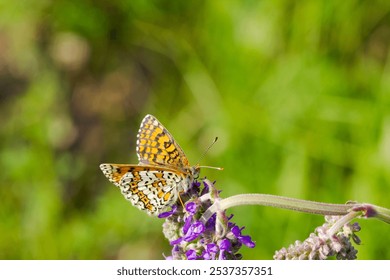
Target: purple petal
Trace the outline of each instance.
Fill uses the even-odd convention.
[[[204,180],[203,179],[203,183],[205,188],[209,188],[209,186],[208,181]],[[211,182],[210,181],[210,183],[211,183]]]
[[[195,250],[190,249],[190,251],[189,249],[186,253],[187,260],[196,260],[198,257]]]
[[[209,219],[206,224],[206,228],[210,230],[213,230],[215,228],[216,220],[216,213],[214,213]]]
[[[192,216],[188,216],[190,217],[185,218],[185,222],[183,226],[183,233],[186,234],[187,234],[188,231],[191,225],[192,220]]]
[[[176,214],[177,209],[177,205],[173,205],[170,211],[160,213],[158,216],[158,218],[166,218],[174,214],[175,212]]]
[[[197,204],[194,202],[188,202],[187,204],[186,202],[185,208],[187,212],[193,215],[196,213],[197,209]]]
[[[199,188],[201,184],[201,183],[197,181],[193,181],[192,183],[192,187],[197,188]]]
[[[234,235],[234,236],[238,238],[239,237],[241,236],[241,229],[237,226],[233,226],[231,230],[231,231]]]
[[[183,237],[181,237],[175,240],[171,241],[170,240],[170,245],[175,245],[181,243],[181,242],[183,239]]]
[[[203,250],[202,257],[205,261],[206,260],[211,260],[211,254],[205,250],[204,252]]]
[[[210,244],[207,244],[205,249],[202,254],[203,259],[208,260],[212,260],[216,259],[216,254],[217,254],[219,250],[218,246],[213,243],[208,243]]]
[[[219,256],[219,258],[217,259],[222,260],[226,260],[226,257],[224,253],[226,252],[223,250],[221,250]]]
[[[231,245],[230,241],[226,238],[222,240],[219,245],[220,250],[229,251],[231,246]]]
[[[217,253],[219,250],[218,246],[213,243],[210,243],[206,245],[206,250],[211,253]]]
[[[229,221],[228,224],[228,228],[231,228],[235,226],[235,223],[233,223]],[[228,220],[229,220],[229,219],[228,218]]]
[[[200,182],[198,181],[193,181],[192,184],[193,187],[198,187],[199,189],[200,186]]]
[[[190,226],[187,233],[185,235],[183,239],[184,241],[189,242],[193,241],[194,240],[205,231],[205,227],[202,222],[197,221]]]
[[[180,247],[177,245],[173,245],[172,252],[172,260],[179,259],[181,258],[180,251]]]
[[[238,240],[242,243],[249,248],[253,248],[255,247],[255,243],[252,241],[250,236],[242,236],[238,237]]]
[[[201,193],[201,195],[203,195],[207,193],[209,193],[209,185],[204,181],[203,180],[204,187]]]

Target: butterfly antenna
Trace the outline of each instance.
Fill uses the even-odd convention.
[[[218,138],[219,137],[215,137],[215,139],[213,141],[208,147],[205,151],[200,158],[200,160],[198,162],[200,162],[205,156],[212,146],[217,142]],[[223,168],[222,167],[218,167],[204,166],[199,166],[199,163],[196,166],[200,168],[207,168],[219,170],[223,170]]]

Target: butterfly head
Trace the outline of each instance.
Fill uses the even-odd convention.
[[[193,179],[198,179],[199,177],[201,167],[202,168],[206,168],[219,170],[223,170],[223,168],[221,167],[204,166],[200,166],[198,163],[197,165],[190,167],[189,173],[192,175]]]
[[[192,175],[193,179],[198,179],[199,177],[200,171],[200,167],[198,164],[189,168],[191,169],[189,170],[191,175]]]

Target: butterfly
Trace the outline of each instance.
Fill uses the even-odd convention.
[[[191,166],[186,156],[181,148],[166,128],[153,116],[149,114],[144,117],[141,123],[137,136],[136,148],[139,164],[122,164],[104,163],[100,165],[100,168],[109,181],[121,189],[122,195],[135,206],[141,210],[145,211],[150,215],[157,215],[168,210],[170,206],[175,204],[180,194],[186,192],[193,181],[198,178],[200,171],[199,165]]]

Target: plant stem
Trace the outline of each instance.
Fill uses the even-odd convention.
[[[338,232],[343,226],[351,221],[355,218],[359,217],[361,215],[360,211],[358,212],[353,211],[351,212],[350,212],[346,215],[345,215],[336,221],[336,222],[328,231],[329,236],[332,236]]]
[[[226,198],[216,202],[206,210],[201,218],[201,221],[205,222],[218,210],[225,210],[232,207],[242,205],[260,205],[288,209],[301,212],[324,215],[345,215],[353,211],[359,213],[355,216],[375,217],[387,223],[390,223],[390,209],[385,208],[370,204],[363,203],[343,204],[324,203],[299,199],[285,197],[267,194],[241,194]]]

